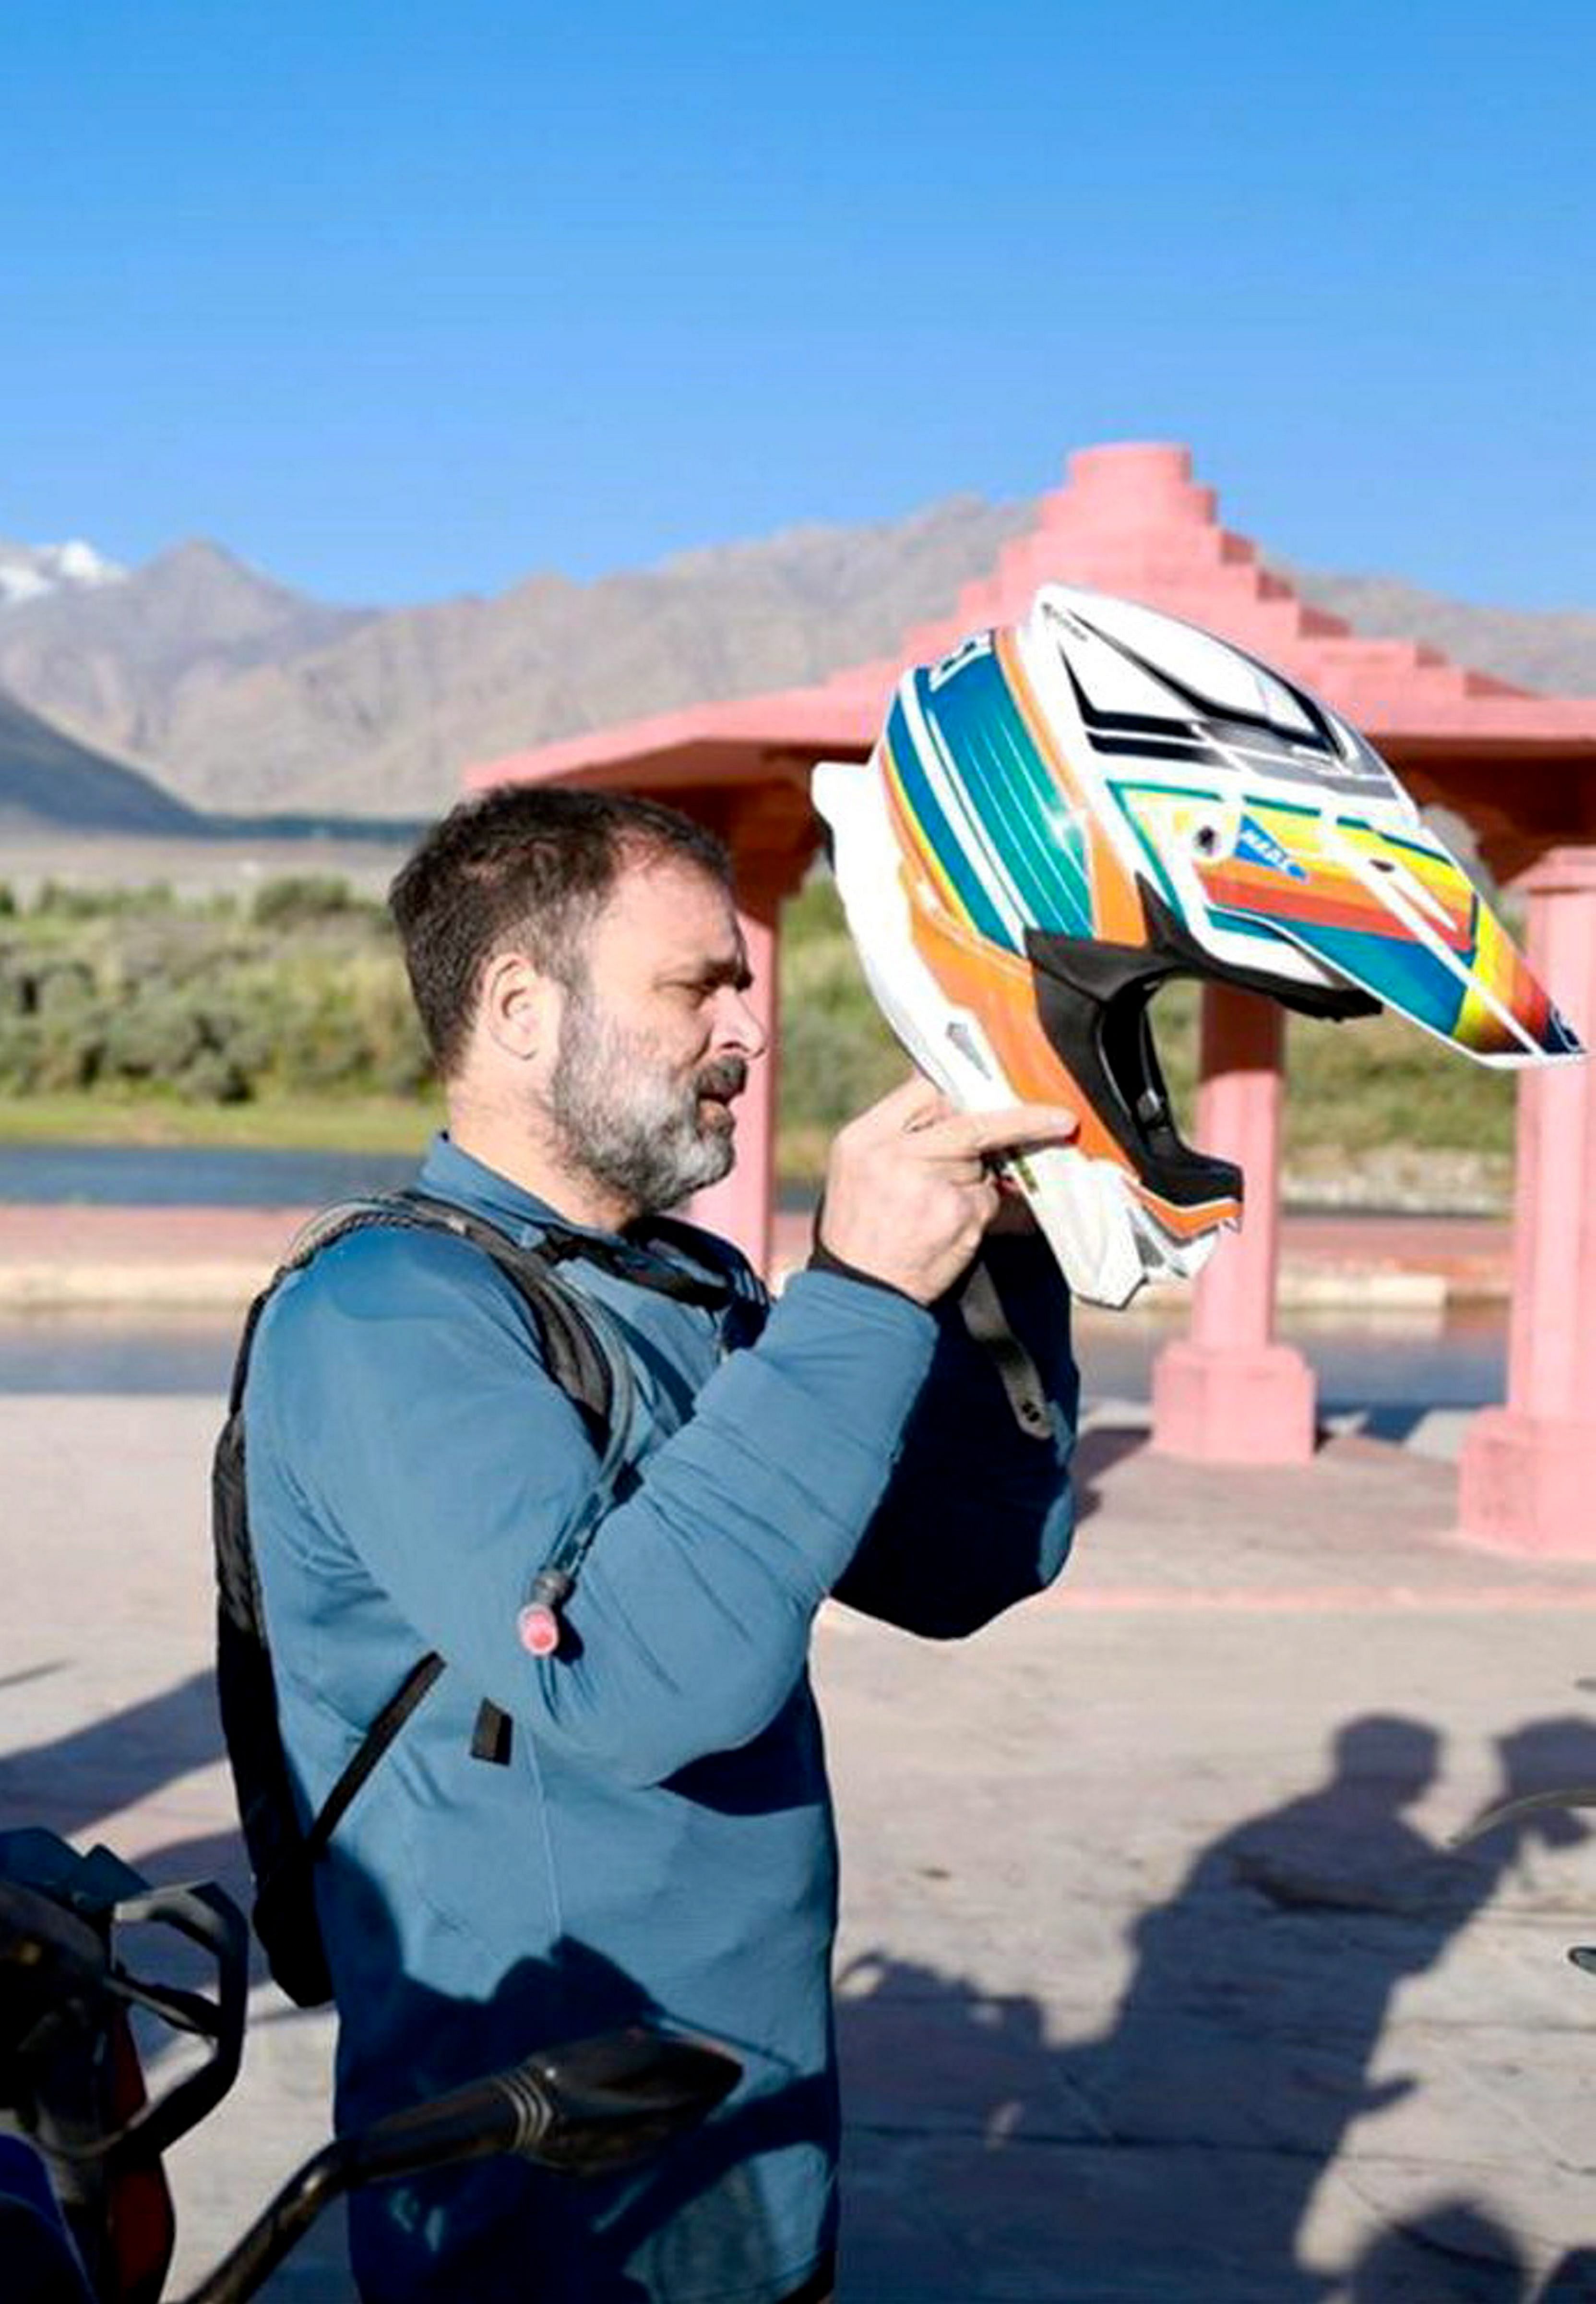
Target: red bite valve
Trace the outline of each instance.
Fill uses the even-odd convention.
[[[535,1579],[528,1600],[517,1615],[517,1631],[522,1647],[534,1656],[541,1658],[556,1654],[561,1643],[560,1609],[574,1588],[572,1578],[558,1570],[545,1570]]]
[[[554,1612],[546,1606],[528,1604],[520,1610],[518,1619],[518,1633],[522,1645],[533,1656],[543,1657],[554,1654],[560,1646],[561,1631],[558,1618]]]

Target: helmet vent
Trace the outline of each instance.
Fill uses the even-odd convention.
[[[992,1067],[976,1038],[961,1020],[956,1019],[948,1023],[946,1035],[949,1042],[967,1063],[984,1078],[992,1078]]]

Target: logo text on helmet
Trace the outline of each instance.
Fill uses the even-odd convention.
[[[1243,817],[1236,844],[1236,852],[1249,861],[1271,868],[1299,883],[1308,880],[1308,873],[1266,829],[1249,815]]]

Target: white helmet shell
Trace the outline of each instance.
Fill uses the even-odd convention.
[[[1431,833],[1387,765],[1352,726],[1296,683],[1217,637],[1136,603],[1050,585],[1021,626],[973,634],[937,664],[904,673],[871,762],[816,768],[814,801],[832,828],[838,885],[869,982],[890,1023],[925,1074],[967,1109],[1027,1100],[1070,1103],[1082,1116],[1078,1144],[1026,1155],[1012,1165],[1075,1291],[1091,1301],[1123,1305],[1152,1277],[1190,1277],[1241,1212],[1240,1173],[1185,1145],[1174,1126],[1146,1016],[1152,992],[1175,974],[1230,983],[1310,1013],[1344,1018],[1389,1006],[1477,1060],[1494,1064],[1556,1061],[1582,1052],[1488,903]]]

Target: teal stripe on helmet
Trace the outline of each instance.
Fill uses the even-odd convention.
[[[1015,942],[967,858],[928,779],[900,700],[895,699],[888,719],[887,743],[908,806],[922,835],[951,885],[977,931],[1011,952]]]
[[[920,689],[923,708],[937,724],[948,758],[967,790],[972,812],[979,820],[1029,922],[1069,936],[1092,934],[1092,905],[1081,835],[1026,724],[994,652],[971,656],[934,692],[926,682]]]
[[[1016,707],[1006,719],[993,719],[987,734],[1001,764],[1012,776],[1026,776],[1035,792],[1040,774],[1040,808],[1029,813],[1026,827],[1040,879],[1052,889],[1051,900],[1037,893],[1043,924],[1068,935],[1091,936],[1094,906],[1081,827],[1037,752],[1027,727]]]

